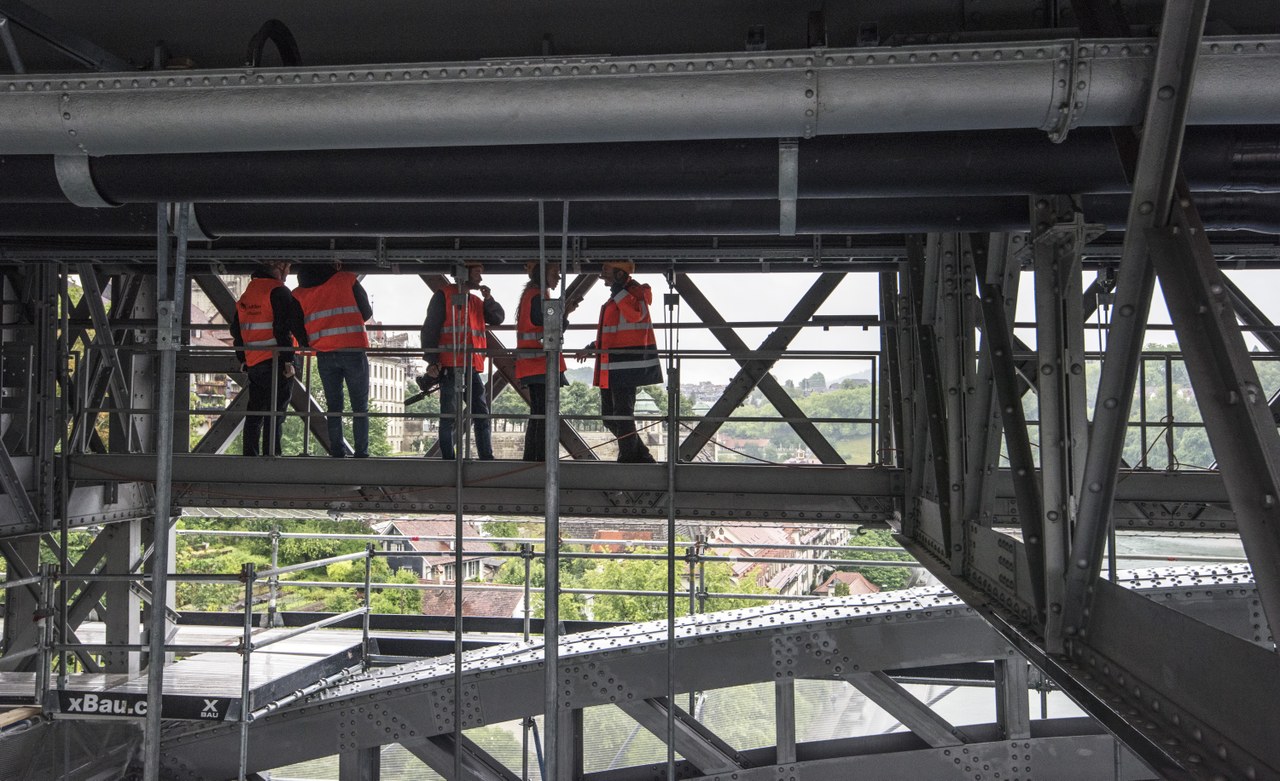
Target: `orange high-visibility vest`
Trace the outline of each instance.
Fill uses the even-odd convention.
[[[338,271],[323,284],[313,287],[294,289],[293,294],[303,309],[305,328],[311,348],[319,352],[324,352],[347,348],[369,348],[369,342],[363,318],[355,299],[353,287],[357,280],[356,276],[350,272]]]
[[[237,302],[237,313],[246,365],[252,366],[271,360],[274,354],[273,348],[278,346],[274,333],[274,317],[270,297],[275,289],[283,286],[283,282],[273,278],[253,278]]]
[[[445,316],[441,333],[439,347],[441,351],[438,360],[444,368],[455,368],[465,365],[468,340],[470,344],[472,367],[478,372],[483,372],[487,342],[482,300],[477,296],[466,293],[466,313],[464,318],[461,308],[454,304],[455,296],[464,292],[457,284],[449,284],[440,289],[445,299]]]
[[[641,386],[661,382],[661,369],[656,340],[649,309],[652,298],[651,287],[630,280],[624,289],[615,294],[602,306],[597,334],[596,346],[598,351],[593,384],[602,388],[610,388],[610,374],[614,375],[615,384]]]
[[[541,376],[545,374],[546,364],[542,341],[544,328],[533,323],[532,316],[532,303],[534,298],[541,295],[540,288],[530,285],[524,291],[518,307],[517,320],[517,344],[516,377],[522,379],[528,377]],[[560,372],[565,371],[566,364],[562,354],[560,360]]]

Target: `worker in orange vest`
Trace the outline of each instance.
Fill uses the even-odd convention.
[[[432,295],[420,336],[429,377],[440,378],[440,446],[442,459],[455,459],[454,434],[458,373],[462,372],[464,398],[469,398],[469,409],[472,416],[477,456],[481,460],[492,460],[491,425],[482,374],[484,369],[487,345],[486,326],[500,325],[505,319],[505,311],[492,296],[489,287],[482,284],[484,267],[478,261],[467,262],[455,276],[456,283],[443,286]],[[479,291],[483,299],[469,291]]]
[[[290,261],[267,261],[261,263],[237,302],[230,328],[241,370],[248,375],[248,411],[243,428],[243,455],[280,455],[284,413],[287,408],[296,371],[293,348],[297,340],[306,341],[301,309],[284,283],[291,269]],[[272,404],[273,384],[275,396]]]
[[[345,383],[353,413],[354,458],[364,458],[369,456],[369,428],[368,409],[369,387],[368,337],[364,323],[374,315],[367,294],[354,274],[342,270],[341,261],[330,264],[308,264],[299,272],[299,287],[293,292],[302,308],[309,345],[317,354],[318,369],[326,401],[326,418],[330,456],[338,458],[347,456],[342,429],[342,414],[345,408],[343,389]]]
[[[544,461],[546,457],[545,437],[546,423],[546,353],[543,348],[544,316],[542,307],[543,291],[555,290],[560,281],[560,268],[552,263],[546,267],[545,285],[540,282],[541,272],[539,262],[530,262],[524,267],[530,278],[524,289],[517,309],[517,333],[516,376],[529,393],[531,417],[526,428],[523,456],[524,461]],[[559,381],[562,386],[569,385],[564,375],[565,362],[562,355],[559,360]],[[569,314],[575,305],[566,306],[565,315]]]
[[[601,408],[606,428],[618,439],[618,462],[654,463],[655,459],[637,433],[634,412],[638,388],[664,382],[649,307],[652,302],[651,287],[631,279],[635,263],[621,259],[602,263],[601,279],[610,286],[610,297],[601,308],[596,340],[574,356],[580,363],[594,350],[596,355],[594,383],[601,391]]]

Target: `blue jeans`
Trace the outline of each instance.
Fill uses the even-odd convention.
[[[489,410],[485,396],[485,386],[480,372],[470,369],[470,412],[472,416],[477,455],[480,460],[493,460],[491,440],[491,422],[488,416]],[[440,406],[441,412],[439,440],[442,458],[448,460],[455,459],[454,435],[455,421],[455,369],[442,369],[441,374],[441,389]]]
[[[346,455],[342,426],[342,413],[344,409],[343,387],[344,381],[351,400],[352,411],[356,414],[353,421],[355,457],[363,458],[368,456],[369,426],[368,411],[369,385],[369,363],[366,353],[362,351],[322,352],[317,354],[318,370],[326,399],[326,420],[328,432],[330,456],[341,457]]]

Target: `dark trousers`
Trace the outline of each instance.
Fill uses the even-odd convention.
[[[343,389],[344,383],[351,400],[353,415],[354,457],[362,458],[368,456],[369,436],[368,402],[369,394],[369,365],[367,355],[362,351],[338,352],[340,351],[317,353],[318,370],[326,399],[326,419],[330,455],[334,457],[346,456],[342,426],[342,414],[345,408]]]
[[[524,444],[523,461],[546,461],[545,437],[546,421],[544,417],[539,419],[530,418],[527,422]],[[546,387],[545,383],[526,383],[530,396],[530,415],[535,416],[545,416],[546,408]]]
[[[288,406],[292,379],[286,378],[279,372],[275,372],[276,394],[274,409],[271,400],[273,377],[272,367],[283,365],[276,361],[265,361],[248,367],[248,410],[243,429],[243,454],[247,456],[270,455],[279,455],[281,451],[281,441],[284,419],[284,413]],[[273,415],[266,415],[267,411],[275,411]]]
[[[601,412],[607,418],[603,421],[606,429],[612,433],[618,442],[618,462],[654,463],[655,459],[637,432],[634,417],[636,398],[638,389],[634,386],[612,386],[608,388],[601,388]],[[618,416],[613,420],[607,419],[611,416]]]
[[[493,460],[491,440],[491,424],[483,379],[479,372],[471,368],[469,380],[469,410],[472,417],[477,456],[481,460]],[[454,433],[456,408],[455,369],[447,368],[441,370],[440,403],[441,415],[439,440],[442,458],[448,460],[455,459]]]

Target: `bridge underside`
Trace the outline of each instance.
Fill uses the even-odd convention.
[[[736,712],[766,721],[778,744],[770,749],[735,748],[716,732],[735,728],[701,705],[697,717],[679,706],[675,711],[678,778],[829,778],[867,771],[879,778],[947,777],[957,772],[1052,778],[1150,779],[1153,772],[1096,723],[1083,718],[1033,716],[1028,694],[1029,667],[1023,657],[974,610],[944,590],[921,590],[713,614],[677,621],[675,654],[666,653],[666,623],[635,625],[566,636],[561,651],[566,737],[561,759],[588,781],[650,778],[657,768],[641,764],[607,770],[592,766],[604,752],[597,745],[584,753],[584,743],[616,740],[605,725],[616,721],[663,738],[668,707],[666,668],[674,664],[677,692],[696,691],[724,702],[764,699],[759,714],[740,706]],[[395,743],[445,776],[459,750],[477,778],[514,778],[509,756],[499,759],[465,735],[480,728],[539,714],[543,668],[541,643],[489,646],[463,656],[464,739],[457,744],[449,704],[454,680],[451,659],[424,660],[353,675],[251,723],[248,770],[261,772],[338,753],[344,763],[377,767],[378,752]],[[1119,585],[1140,599],[1161,602],[1243,639],[1251,632],[1249,602],[1255,595],[1245,569],[1209,571],[1153,570]],[[165,731],[165,778],[211,781],[235,776],[240,736],[236,723],[170,722]],[[989,660],[984,690],[993,722],[952,723],[908,686],[931,679],[956,683],[957,669]],[[898,721],[898,732],[857,736],[841,732],[862,721],[847,721],[816,741],[811,706],[796,704],[820,689],[823,698],[844,697]],[[82,775],[121,764],[120,753],[92,754],[94,746],[129,744],[117,721],[88,723],[72,753]],[[25,766],[30,778],[55,777],[58,760],[44,759]],[[58,726],[46,724],[30,731],[45,741],[57,735]],[[1257,689],[1241,703],[1267,698]]]
[[[535,516],[567,516],[887,525],[956,596],[937,593],[756,611],[680,624],[673,650],[659,628],[644,626],[565,638],[562,659],[546,671],[536,646],[469,653],[460,672],[441,661],[368,671],[253,722],[247,764],[256,771],[337,752],[342,780],[377,778],[377,748],[397,743],[448,778],[516,778],[461,731],[538,714],[541,682],[567,687],[546,748],[559,780],[655,778],[662,764],[609,769],[583,767],[584,708],[614,707],[675,746],[678,778],[988,777],[1280,779],[1280,747],[1270,695],[1280,689],[1274,630],[1280,613],[1280,389],[1272,371],[1280,346],[1268,272],[1280,268],[1280,17],[1273,2],[941,0],[836,4],[666,1],[625,6],[561,0],[538,6],[384,3],[354,19],[344,2],[319,0],[297,19],[292,8],[0,1],[0,197],[0,551],[8,567],[1,671],[31,670],[93,614],[105,619],[108,643],[133,649],[79,655],[88,672],[137,674],[145,633],[163,638],[173,619],[144,586],[88,576],[167,573],[172,519],[183,506]],[[196,444],[186,442],[194,376],[240,376],[228,351],[201,347],[187,302],[197,289],[225,322],[236,310],[226,279],[265,259],[344,263],[359,274],[404,275],[426,298],[462,260],[480,259],[498,276],[545,256],[565,267],[566,297],[591,291],[591,263],[630,256],[712,334],[735,375],[706,415],[668,417],[669,464],[602,464],[571,421],[558,420],[567,459],[545,471],[514,462],[446,464],[430,459],[240,459],[224,455],[243,425],[246,398],[231,401]],[[805,329],[873,330],[871,386],[868,456],[854,467],[772,374]],[[137,764],[135,723],[49,721],[38,714],[0,733],[0,759],[15,776],[83,778]],[[1241,540],[1250,568],[1151,573],[1121,583],[1105,574],[1115,531],[1222,533]],[[153,717],[142,762],[149,778],[229,779],[238,772],[238,726],[166,724]],[[796,739],[793,680],[846,681],[910,728],[910,734]],[[900,689],[901,669],[994,660],[997,718],[959,729]],[[724,422],[758,390],[818,464],[799,466],[700,463]],[[735,749],[671,701],[675,694],[773,682],[775,746]],[[719,273],[808,275],[812,286],[776,322],[731,323],[698,286]],[[1042,673],[1092,719],[1030,719],[1022,693]],[[326,445],[321,407],[297,381],[291,404]],[[517,386],[510,353],[494,347],[494,391]],[[444,694],[456,679],[475,697],[462,714]],[[876,294],[869,310],[856,312],[845,279]],[[87,550],[70,550],[71,529],[92,530]],[[1184,449],[1198,436],[1208,455],[1193,467]]]

